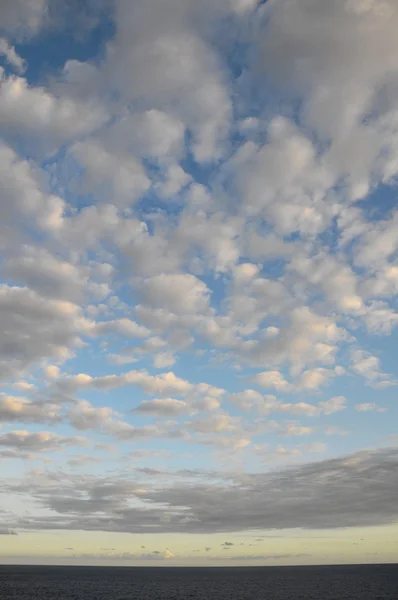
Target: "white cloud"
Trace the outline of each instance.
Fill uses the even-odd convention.
[[[220,155],[220,144],[230,120],[231,107],[225,83],[225,78],[215,53],[212,48],[191,24],[192,13],[199,13],[201,18],[210,18],[214,10],[209,2],[199,8],[192,2],[183,3],[179,0],[172,0],[165,6],[157,0],[135,3],[119,0],[116,5],[116,19],[117,33],[105,68],[109,84],[131,101],[141,101],[158,111],[171,108],[173,117],[183,122],[193,133],[193,151],[197,160],[206,161]],[[124,76],[129,71],[129,78]]]
[[[210,292],[205,283],[192,275],[187,273],[183,274],[157,275],[151,278],[146,279],[141,283],[140,288],[141,293],[145,301],[152,307],[168,310],[172,313],[183,315],[189,315],[199,313],[206,312],[208,308]]]
[[[314,416],[319,415],[319,409],[315,405],[309,404],[305,402],[299,402],[297,403],[284,403],[279,406],[279,410],[293,415]]]
[[[288,436],[303,436],[312,434],[314,432],[313,428],[306,426],[302,426],[293,424],[279,431],[280,436],[281,435]]]
[[[155,368],[160,369],[166,368],[171,366],[175,364],[176,360],[173,354],[169,352],[164,352],[158,354],[154,356],[153,363]]]
[[[72,437],[60,436],[51,432],[40,432],[34,433],[24,430],[16,430],[0,434],[0,446],[3,447],[25,451],[44,452],[59,450],[66,446],[78,446],[85,445],[86,442],[84,438],[78,436]]]
[[[123,318],[115,320],[96,323],[91,329],[91,335],[102,336],[112,334],[119,334],[128,337],[139,338],[146,337],[151,333],[148,329],[127,318]]]
[[[363,302],[357,291],[357,279],[354,273],[350,267],[342,261],[338,261],[330,256],[320,255],[314,258],[302,256],[294,258],[290,264],[290,268],[294,269],[296,273],[306,278],[310,284],[318,286],[322,289],[328,301],[334,306],[344,313],[357,313],[363,310]]]
[[[103,124],[106,118],[106,114],[101,106],[96,104],[85,104],[66,97],[57,98],[44,88],[30,86],[25,79],[17,76],[6,77],[0,73],[0,122],[4,131],[14,134],[34,137],[39,134],[43,139],[42,145],[52,147],[88,134]]]
[[[349,444],[356,446],[374,414],[385,428],[384,387],[397,384],[396,374],[383,373],[381,349],[393,348],[398,320],[395,299],[398,288],[398,214],[393,204],[398,170],[397,54],[398,11],[394,0],[277,0],[259,3],[254,0],[114,0],[111,15],[102,13],[103,1],[74,9],[75,2],[18,1],[0,4],[2,70],[0,86],[0,119],[4,140],[0,144],[0,252],[2,256],[0,295],[0,375],[5,387],[0,398],[0,458],[53,461],[51,471],[27,471],[17,487],[7,479],[2,483],[10,496],[27,488],[30,502],[52,513],[44,515],[32,507],[28,528],[182,532],[208,532],[255,527],[328,527],[389,523],[396,519],[396,489],[390,488],[396,456],[386,450],[299,466],[313,453],[341,454],[348,405],[343,386],[350,386],[350,398],[361,398],[361,377],[371,388],[365,402],[351,405],[358,413]],[[64,32],[81,13],[87,29],[111,16],[114,28],[98,42],[99,53],[85,62],[67,58],[75,54],[72,41],[60,70],[36,62],[46,52],[47,36],[36,37],[38,53],[31,64],[30,44],[23,44],[50,22]],[[96,453],[95,473],[83,474],[93,459],[73,448],[90,442],[64,431],[87,431]],[[250,474],[252,461],[289,463],[289,469]],[[160,548],[136,560],[169,557]],[[200,467],[172,471],[174,460]],[[199,468],[219,461],[229,472]],[[153,448],[171,442],[176,455]],[[151,461],[167,461],[166,470],[153,469]],[[136,362],[144,368],[126,370],[121,366]],[[7,431],[8,423],[19,423],[21,431]],[[333,382],[332,394],[319,393]],[[79,38],[90,53],[96,47]],[[112,440],[118,452],[101,444]],[[40,423],[53,430],[38,433]],[[392,336],[386,346],[379,336]]]
[[[40,249],[33,246],[26,245],[19,249],[18,256],[13,256],[4,264],[4,273],[9,280],[26,285],[32,290],[49,298],[57,298],[79,302],[88,296],[98,300],[108,295],[109,289],[106,283],[95,282],[92,277],[92,270],[87,266],[76,264],[60,259],[44,249]]]
[[[360,403],[355,405],[355,409],[359,412],[368,412],[373,411],[380,412],[384,412],[387,410],[384,408],[380,407],[374,402],[370,402],[368,403]]]
[[[108,202],[111,197],[113,203],[121,207],[129,206],[140,198],[152,185],[140,160],[131,156],[124,156],[104,147],[100,142],[88,141],[82,141],[74,145],[70,150],[84,168],[83,185],[83,191],[94,191],[98,197]]]
[[[0,147],[0,177],[2,182],[0,212],[3,225],[9,225],[10,231],[4,230],[4,234],[7,241],[6,249],[17,242],[21,243],[25,237],[24,228],[28,226],[34,230],[48,233],[57,230],[62,226],[65,203],[60,197],[46,193],[42,190],[39,171],[28,161],[19,158],[13,150],[1,142]]]
[[[253,381],[262,387],[267,388],[273,388],[278,391],[283,392],[290,391],[291,387],[290,385],[279,371],[265,371],[257,374],[253,379]]]
[[[329,400],[319,402],[319,406],[326,416],[340,411],[345,410],[347,399],[343,396],[338,396],[330,398]]]
[[[11,396],[2,394],[0,397],[0,422],[43,423],[55,423],[61,420],[59,406],[46,402],[33,402],[22,397]]]
[[[167,112],[153,108],[141,113],[133,113],[123,117],[107,130],[105,138],[110,148],[123,153],[133,151],[135,155],[154,158],[166,163],[174,160],[183,154],[185,129],[184,123],[177,117]]]
[[[240,431],[239,423],[239,419],[231,416],[225,413],[214,413],[207,417],[201,418],[196,418],[191,422],[191,426],[196,432],[207,434],[216,434],[228,432],[233,433]]]
[[[301,377],[298,385],[301,389],[306,390],[316,390],[327,383],[330,378],[335,375],[335,371],[332,371],[328,369],[318,367],[304,371]]]
[[[111,423],[115,414],[111,408],[107,407],[94,407],[87,401],[80,401],[77,403],[72,405],[68,413],[68,417],[71,424],[77,429],[83,431],[90,429],[102,429]]]
[[[351,369],[358,375],[364,378],[368,383],[370,385],[381,388],[396,384],[395,383],[394,379],[389,375],[383,372],[381,366],[379,358],[370,354],[365,351],[357,349],[351,352]]]
[[[337,177],[346,179],[352,199],[364,198],[375,179],[390,178],[396,170],[396,148],[392,96],[389,91],[395,89],[397,82],[396,52],[397,46],[395,32],[398,21],[398,14],[394,0],[364,3],[360,0],[343,3],[336,0],[320,4],[315,0],[307,0],[303,3],[297,0],[269,4],[263,13],[267,31],[261,30],[261,67],[276,86],[284,86],[288,80],[293,97],[303,99],[300,120],[314,130],[319,138],[329,142],[325,162]]]
[[[119,375],[107,375],[95,377],[83,373],[65,377],[58,382],[59,387],[69,390],[76,390],[82,388],[94,387],[103,390],[109,390],[128,385],[138,385],[146,392],[150,394],[173,395],[186,395],[192,391],[194,387],[190,382],[178,377],[172,372],[168,372],[157,375],[151,375],[145,370],[138,371],[133,370]]]
[[[241,409],[247,411],[253,410],[254,409],[261,413],[265,414],[277,409],[280,405],[280,404],[276,397],[272,395],[264,395],[252,389],[246,389],[244,391],[228,395],[228,400]]]
[[[26,67],[26,63],[17,53],[14,46],[10,45],[5,38],[0,38],[0,55],[3,55],[8,63],[19,73],[23,73]]]
[[[48,365],[44,370],[45,377],[51,380],[55,380],[59,378],[60,374],[60,370],[58,366],[54,365]]]

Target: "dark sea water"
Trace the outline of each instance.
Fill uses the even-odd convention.
[[[0,600],[7,600],[217,600],[398,600],[398,565],[367,565],[363,566],[298,567],[176,568],[48,567],[14,566],[0,566]]]

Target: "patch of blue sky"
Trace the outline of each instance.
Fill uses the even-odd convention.
[[[29,84],[39,85],[48,82],[49,77],[58,77],[60,72],[68,61],[91,62],[97,65],[103,60],[108,42],[114,37],[115,27],[110,15],[104,12],[98,22],[87,23],[86,27],[81,27],[82,23],[77,19],[75,14],[68,27],[58,25],[54,22],[44,29],[42,35],[15,44],[16,52],[23,58],[28,58],[26,70],[24,74]],[[80,8],[81,12],[85,1],[82,0]]]

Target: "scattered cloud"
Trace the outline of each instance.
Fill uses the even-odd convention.
[[[342,527],[389,524],[396,521],[396,448],[361,449],[376,416],[380,439],[389,440],[397,409],[391,395],[398,378],[394,357],[398,332],[398,213],[396,205],[398,170],[397,54],[398,10],[396,0],[277,0],[202,0],[88,1],[14,0],[0,3],[0,381],[0,480],[15,513],[0,532],[49,529],[129,532],[226,533],[241,529]],[[173,559],[173,551],[147,545],[137,554],[104,547],[96,558],[130,562]],[[296,555],[258,555],[240,560],[294,560]],[[26,461],[20,477],[13,461]],[[62,53],[51,51],[54,35]]]

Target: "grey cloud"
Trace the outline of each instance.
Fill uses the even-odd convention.
[[[180,415],[189,412],[190,408],[187,402],[170,398],[165,398],[163,399],[156,399],[148,401],[142,401],[134,411],[146,414],[158,416],[166,416]]]
[[[297,554],[290,554],[268,555],[252,555],[232,556],[228,558],[231,560],[262,560],[266,561],[269,560],[288,559],[292,559],[308,557],[313,556],[308,553],[299,553]]]
[[[214,15],[231,13],[229,2],[203,2],[200,6],[191,1],[172,0],[165,5],[157,0],[143,1],[135,3],[123,2],[117,3],[116,17],[117,31],[113,52],[104,68],[109,84],[120,91],[125,98],[144,100],[146,104],[157,110],[167,109],[173,118],[181,120],[193,133],[193,151],[198,161],[212,160],[220,154],[220,143],[228,127],[231,115],[231,106],[226,87],[224,74],[213,47],[204,38],[193,24],[209,23]],[[124,77],[125,68],[129,69],[132,79]],[[136,83],[131,85],[133,79]]]
[[[153,481],[143,485],[115,477],[107,479],[79,476],[57,477],[57,487],[44,477],[42,481],[35,479],[4,485],[5,491],[14,491],[31,496],[43,506],[55,512],[49,517],[33,517],[24,525],[28,528],[49,529],[76,529],[135,532],[181,532],[202,533],[225,532],[259,529],[285,529],[290,528],[319,529],[392,524],[398,519],[396,499],[398,491],[398,448],[386,448],[372,451],[364,451],[350,456],[294,466],[281,470],[232,477],[231,481],[194,483],[188,481],[165,486]],[[11,527],[20,528],[24,526],[23,520],[17,520]]]
[[[18,535],[15,531],[10,529],[6,528],[0,526],[0,535],[10,535],[14,536]]]
[[[22,0],[15,0],[12,2],[1,2],[0,7],[0,16],[1,28],[7,30],[12,34],[27,35],[36,34],[46,20],[48,5],[48,0],[29,0],[29,2]]]
[[[18,449],[12,448],[8,449],[0,449],[0,459],[12,459],[33,460],[37,457],[36,456],[27,452],[22,451]]]
[[[102,298],[108,294],[109,290],[106,284],[97,283],[93,280],[90,266],[78,265],[62,260],[44,249],[40,249],[30,246],[25,246],[18,255],[11,258],[5,263],[3,274],[11,281],[25,284],[32,290],[46,298],[52,298],[80,302],[86,297],[92,296],[96,299]]]
[[[20,372],[45,358],[54,357],[61,359],[67,358],[71,349],[79,342],[82,332],[87,329],[87,325],[78,306],[68,302],[46,299],[30,289],[1,285],[0,290],[0,329],[2,333],[0,344],[0,377],[7,378]]]

